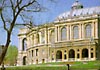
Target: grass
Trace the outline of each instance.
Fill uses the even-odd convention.
[[[9,67],[5,69],[7,70],[66,70],[67,69],[67,65],[66,67],[65,63],[61,62],[55,62],[51,63],[47,63],[35,65],[21,66],[13,67]],[[100,70],[100,61],[89,61],[87,62],[74,62],[70,67],[71,70],[85,70],[83,69],[88,70]]]
[[[7,70],[66,70],[66,67],[64,66],[32,66],[34,67],[30,66],[25,66],[27,67],[23,66],[21,67],[15,67],[5,69]]]
[[[72,66],[72,68],[86,68],[95,69],[99,69],[100,67],[100,61],[91,61],[87,62],[76,62],[75,65]]]

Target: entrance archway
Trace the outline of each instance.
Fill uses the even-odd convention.
[[[24,56],[23,59],[23,65],[26,65],[26,56]]]
[[[38,59],[36,59],[36,64],[38,64]]]
[[[72,48],[69,52],[69,58],[75,58],[75,52]]]
[[[56,54],[56,60],[62,59],[62,51],[58,50]]]
[[[45,63],[45,59],[42,59],[42,63]]]
[[[88,48],[87,50],[86,48],[82,50],[82,58],[88,58]]]

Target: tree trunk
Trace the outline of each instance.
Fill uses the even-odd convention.
[[[5,45],[0,56],[0,65],[1,65],[6,54],[8,46],[7,48]]]
[[[11,31],[10,34],[8,31],[7,33],[7,39],[6,44],[2,49],[2,53],[0,55],[0,65],[1,65],[5,57],[8,47],[10,43]]]

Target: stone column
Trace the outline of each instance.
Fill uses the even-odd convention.
[[[42,44],[42,34],[43,33],[39,32],[39,39],[40,37],[39,41],[40,39],[40,44]]]
[[[67,60],[69,60],[69,48],[67,51]]]
[[[58,28],[59,27],[55,26],[55,42],[57,42],[58,34]]]
[[[86,38],[85,37],[85,35],[84,31],[85,31],[84,27],[84,23],[82,23],[82,39]]]
[[[64,61],[64,50],[60,50],[62,51],[62,61]]]
[[[82,37],[82,24],[79,24],[79,39],[83,38]]]
[[[19,51],[22,51],[22,38],[19,38],[19,48],[18,46]]]
[[[67,40],[70,40],[70,26],[68,24],[67,29]]]
[[[90,44],[88,50],[89,60],[91,60],[91,48]]]
[[[36,34],[34,34],[34,45],[36,45]]]
[[[45,40],[45,44],[49,43],[48,42],[48,32],[46,27],[45,30],[45,36],[44,34],[45,38],[44,36]]]
[[[73,50],[75,51],[75,62],[77,59],[77,51],[76,53],[77,49]]]
[[[95,38],[98,38],[98,24],[99,23],[95,22]]]
[[[60,27],[58,25],[58,41],[62,41],[60,39]]]
[[[96,48],[93,48],[93,58],[96,59]],[[95,45],[94,47],[96,47]]]
[[[34,47],[34,35],[32,35],[32,44]]]
[[[72,26],[70,24],[70,39],[71,41],[73,37],[72,36],[72,31],[73,33],[72,28]]]
[[[38,32],[39,38],[36,40],[39,40],[38,44],[41,44],[41,34],[42,33]]]
[[[50,30],[48,28],[48,43],[50,43]]]
[[[33,46],[32,35],[30,36],[30,40],[31,46],[29,47],[32,47]]]
[[[88,53],[89,57],[88,57],[90,61],[91,59],[91,44],[92,44],[90,40],[88,48]]]
[[[79,53],[80,56],[80,60],[82,60],[82,49],[79,50],[80,54]]]
[[[30,40],[28,35],[27,40],[27,46],[29,49],[30,45]]]
[[[54,59],[56,63],[56,49],[54,47]]]
[[[94,27],[95,25],[93,21],[92,24],[92,36],[94,39],[95,36]]]

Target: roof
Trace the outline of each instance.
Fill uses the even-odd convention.
[[[66,12],[60,15],[56,18],[56,21],[64,19],[71,17],[80,16],[89,15],[96,14],[100,14],[100,6],[96,7],[88,8],[85,8],[77,9]]]

